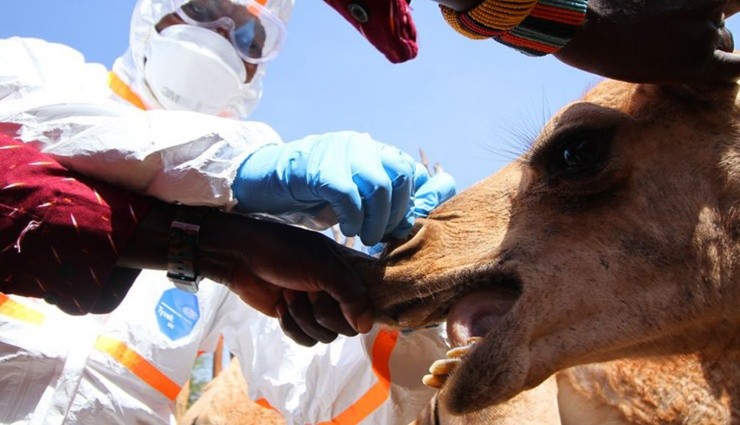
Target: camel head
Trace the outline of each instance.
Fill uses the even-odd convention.
[[[557,371],[575,365],[640,355],[688,352],[713,345],[737,345],[740,316],[740,281],[738,270],[740,227],[740,137],[736,86],[691,87],[640,85],[604,80],[581,100],[565,107],[553,117],[523,155],[493,175],[461,193],[418,222],[409,240],[388,247],[379,267],[367,272],[377,279],[370,289],[376,306],[386,323],[411,329],[446,320],[451,343],[464,346],[470,337],[482,336],[444,386],[439,398],[452,413],[465,413],[508,400],[524,390],[535,387]]]

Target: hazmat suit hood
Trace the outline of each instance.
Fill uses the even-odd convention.
[[[114,62],[113,71],[143,102],[147,108],[156,109],[163,107],[148,87],[145,78],[144,65],[148,48],[152,35],[156,33],[155,25],[166,15],[175,11],[176,8],[188,0],[138,0],[133,12],[130,25],[129,44],[127,51]],[[245,119],[256,107],[261,97],[266,64],[260,64],[252,80],[246,84],[242,84],[241,92],[217,115],[240,119]],[[282,21],[286,26],[294,5],[294,0],[267,0],[264,6]]]

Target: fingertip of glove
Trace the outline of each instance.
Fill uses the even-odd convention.
[[[338,219],[340,232],[346,237],[354,237],[358,236],[359,230],[358,232],[359,225],[349,223],[346,219],[339,217]]]
[[[377,236],[374,236],[370,237],[366,235],[360,235],[360,239],[363,245],[368,246],[372,246],[377,244],[381,242],[381,237]]]

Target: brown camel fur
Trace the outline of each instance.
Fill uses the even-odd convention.
[[[719,358],[707,358],[701,354],[679,355],[634,359],[623,359],[610,362],[577,366],[557,373],[535,388],[521,393],[508,401],[459,416],[453,415],[435,398],[414,423],[420,425],[465,425],[484,424],[507,425],[657,425],[662,424],[703,425],[734,424],[740,423],[740,412],[737,405],[737,398],[740,394],[740,382],[736,379],[740,374],[740,356],[736,351]]]
[[[655,425],[659,424],[712,425],[737,423],[740,413],[732,403],[740,392],[738,381],[727,380],[727,377],[740,376],[740,356],[735,352],[724,358],[702,358],[697,354],[637,359],[626,359],[597,364],[578,366],[558,373],[533,390],[527,391],[504,403],[462,416],[453,416],[441,406],[437,406],[437,419],[435,423],[433,408],[428,408],[421,414],[417,424],[461,425],[489,424],[502,425]],[[181,425],[239,425],[244,424],[283,425],[287,422],[277,413],[261,406],[249,399],[238,361],[235,357],[229,366],[205,388],[202,396],[177,422]]]
[[[457,415],[500,404],[538,385],[557,372],[578,365],[628,358],[615,366],[588,366],[559,374],[556,379],[595,403],[608,399],[617,386],[627,395],[631,384],[618,378],[640,372],[640,386],[651,387],[650,378],[656,369],[676,378],[677,386],[658,381],[642,401],[656,415],[651,422],[639,422],[640,409],[630,408],[636,423],[677,423],[659,419],[675,391],[683,391],[683,379],[698,380],[703,391],[740,422],[739,362],[740,284],[738,273],[740,226],[740,141],[736,85],[697,87],[667,87],[603,81],[580,101],[567,106],[552,118],[524,155],[494,175],[469,188],[434,211],[428,219],[419,219],[413,237],[388,249],[382,269],[363,259],[357,261],[369,280],[378,282],[370,287],[376,305],[389,323],[411,328],[445,320],[454,345],[464,345],[470,337],[482,336],[452,373],[438,396],[443,409]],[[578,379],[581,375],[593,378],[610,369],[599,385]]]
[[[228,367],[220,373],[205,387],[201,396],[186,412],[182,417],[178,418],[178,425],[285,425],[286,421],[277,412],[256,403],[249,398],[247,392],[247,386],[245,382],[237,359],[233,358]]]

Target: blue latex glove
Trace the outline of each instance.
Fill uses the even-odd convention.
[[[415,218],[428,216],[432,210],[456,194],[456,184],[453,177],[449,174],[444,172],[439,172],[431,177],[426,169],[421,163],[416,163],[417,170],[415,174],[414,186],[415,190],[411,198],[410,207],[402,223],[394,229],[390,236],[397,238],[404,238],[410,233]]]
[[[428,173],[419,172],[414,186],[418,187],[413,195],[412,200],[412,206],[407,213],[407,216],[402,225],[399,225],[392,234],[393,237],[400,238],[404,238],[410,232],[415,218],[423,217],[427,217],[432,210],[455,195],[456,193],[456,184],[454,178],[449,174],[445,172],[439,172],[430,177]],[[386,245],[385,243],[381,243],[367,247],[366,252],[370,255],[376,256],[382,253]]]
[[[412,199],[416,183],[425,184],[429,178],[428,172],[407,154],[396,148],[376,141],[367,134],[347,131],[310,136],[288,144],[266,146],[253,153],[241,166],[232,187],[238,201],[237,210],[245,212],[257,212],[275,214],[289,214],[298,213],[314,216],[328,205],[335,212],[342,233],[349,237],[358,235],[364,245],[375,245],[386,235],[408,232],[413,222]]]

